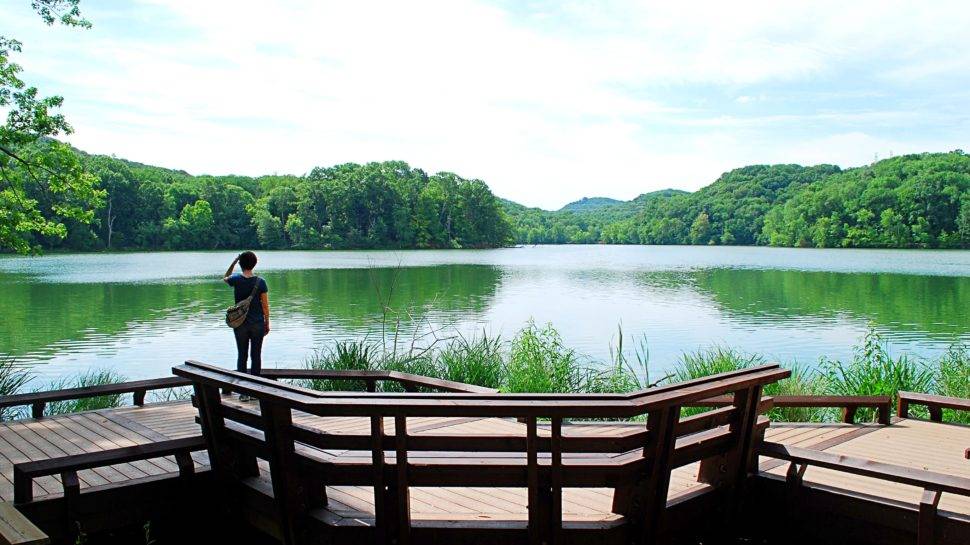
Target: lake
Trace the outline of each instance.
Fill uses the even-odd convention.
[[[433,328],[439,336],[485,331],[508,339],[530,319],[556,326],[567,345],[600,362],[608,359],[621,323],[628,347],[645,338],[652,373],[669,368],[683,351],[719,344],[763,354],[775,361],[815,364],[820,357],[848,358],[870,324],[889,342],[892,350],[932,358],[957,341],[970,344],[970,251],[862,250],[668,246],[542,246],[491,250],[414,251],[263,251],[257,271],[270,285],[273,330],[264,347],[264,366],[299,366],[311,351],[329,346],[336,339],[392,337],[395,326],[404,342]],[[223,309],[231,303],[231,289],[219,281],[234,252],[158,252],[154,253],[80,254],[0,258],[0,352],[31,368],[42,379],[52,379],[92,368],[114,368],[131,379],[166,376],[172,366],[191,358],[232,368],[236,356],[231,331],[223,323]]]

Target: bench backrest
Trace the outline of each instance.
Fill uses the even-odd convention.
[[[375,527],[379,536],[395,535],[406,543],[410,530],[410,486],[520,487],[529,489],[529,534],[537,543],[560,528],[563,487],[615,487],[614,508],[647,539],[658,527],[666,503],[671,470],[701,460],[700,479],[716,486],[736,483],[745,477],[759,429],[758,417],[762,386],[788,376],[788,371],[769,365],[627,394],[370,393],[320,392],[189,361],[172,372],[192,381],[213,470],[226,479],[244,479],[258,474],[257,457],[268,461],[283,540],[297,542],[304,514],[326,503],[326,485],[373,486],[375,497]],[[408,426],[421,417],[493,418],[505,420],[507,431],[460,435],[408,430]],[[644,419],[618,435],[579,435],[562,433],[569,419]],[[732,404],[681,419],[681,407],[712,397],[730,395]],[[226,388],[257,398],[259,411],[225,404],[219,392]],[[360,424],[356,430],[342,426],[339,434],[306,416],[355,418]]]

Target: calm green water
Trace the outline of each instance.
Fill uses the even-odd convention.
[[[553,323],[571,346],[595,359],[606,360],[619,323],[629,337],[647,338],[652,371],[669,367],[681,352],[713,344],[733,346],[784,361],[816,362],[820,356],[847,358],[870,322],[898,351],[933,357],[953,342],[970,342],[970,251],[820,250],[712,247],[545,246],[483,251],[343,252],[263,252],[257,271],[269,282],[274,329],[265,344],[264,361],[271,366],[298,366],[308,354],[336,339],[368,337],[376,341],[399,320],[403,339],[435,329],[443,332],[484,330],[510,338],[528,319]],[[185,252],[0,258],[0,354],[10,354],[48,379],[95,367],[115,368],[132,379],[167,375],[172,365],[191,358],[226,366],[235,365],[232,333],[222,322],[222,311],[231,301],[231,291],[219,280],[233,252]],[[383,321],[382,300],[391,310]]]

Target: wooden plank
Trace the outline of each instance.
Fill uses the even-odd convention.
[[[970,495],[970,479],[953,475],[943,474],[869,460],[773,443],[767,442],[760,446],[759,450],[763,455],[849,473],[862,476],[874,477],[892,482],[936,490],[961,495]]]
[[[46,545],[50,543],[50,538],[9,502],[0,502],[0,542],[9,545]]]

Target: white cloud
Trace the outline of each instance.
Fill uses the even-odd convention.
[[[928,99],[954,91],[953,74],[970,73],[970,11],[958,2],[927,9],[919,3],[829,2],[779,3],[552,3],[523,12],[518,4],[494,5],[473,0],[431,2],[153,1],[107,9],[90,3],[85,8],[96,26],[87,32],[45,27],[24,8],[4,15],[28,47],[21,60],[46,91],[66,95],[66,112],[78,131],[71,142],[83,149],[201,173],[305,172],[314,166],[349,161],[402,159],[427,170],[449,170],[486,180],[499,195],[552,208],[583,195],[600,194],[625,198],[663,187],[698,188],[728,169],[752,162],[791,161],[865,163],[879,150],[967,148],[967,134],[951,128],[933,135],[902,135],[901,127],[947,121]],[[903,87],[916,83],[941,89],[904,104]],[[822,104],[783,98],[802,87],[827,96]],[[955,111],[966,110],[967,95],[947,99]],[[878,106],[858,101],[881,100]]]

